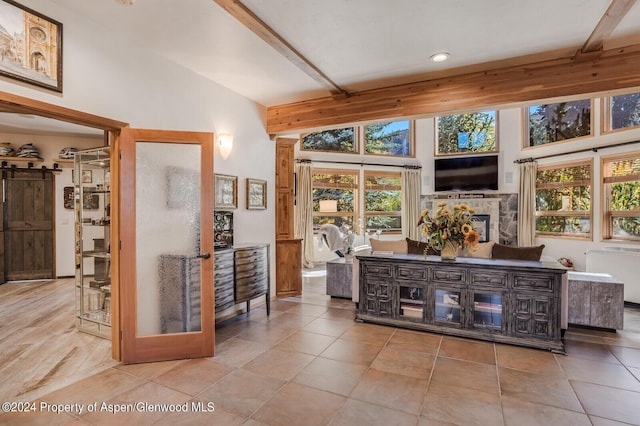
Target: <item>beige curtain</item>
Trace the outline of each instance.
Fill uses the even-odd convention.
[[[535,241],[535,190],[537,166],[537,162],[531,161],[519,164],[520,179],[518,203],[518,235],[517,237],[519,246],[533,246]]]
[[[421,170],[413,168],[405,168],[402,173],[402,233],[403,237],[407,237],[414,240],[420,240],[421,237],[417,227],[418,222],[421,209]]]
[[[312,182],[312,168],[311,163],[307,162],[296,163],[295,169],[297,178],[296,191],[296,204],[294,210],[294,229],[295,237],[303,239],[302,244],[302,252],[303,266],[310,268],[314,266],[313,259],[313,205]]]

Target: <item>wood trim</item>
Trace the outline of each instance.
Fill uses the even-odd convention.
[[[37,115],[80,125],[107,130],[115,131],[128,126],[126,123],[82,112],[20,96],[0,91],[0,111],[7,112]]]
[[[612,0],[610,5],[583,46],[581,50],[582,53],[592,52],[602,50],[604,42],[611,34],[634,4],[636,0]]]
[[[106,133],[109,140],[110,150],[110,168],[111,190],[110,200],[111,206],[111,213],[110,239],[112,246],[110,261],[111,275],[111,295],[112,299],[111,308],[111,342],[112,358],[119,361],[122,359],[120,334],[121,328],[121,311],[120,307],[121,303],[120,278],[120,224],[119,215],[115,212],[120,212],[120,187],[121,183],[120,174],[120,131],[110,131]]]
[[[239,0],[213,0],[232,16],[256,35],[281,54],[288,60],[321,85],[329,89],[334,94],[339,94],[348,95],[347,91],[340,87],[327,76],[310,61],[299,52],[281,36],[256,15]]]
[[[565,58],[432,79],[419,82],[356,93],[347,98],[327,97],[267,108],[267,134],[281,134],[337,126],[364,121],[382,120],[450,113],[478,108],[493,108],[503,105],[581,94],[590,94],[640,86],[640,44],[629,47],[605,51],[597,58],[579,61],[575,58]]]

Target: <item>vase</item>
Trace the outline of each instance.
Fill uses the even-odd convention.
[[[451,241],[445,241],[441,250],[441,255],[442,261],[447,261],[452,262],[456,260],[458,249],[458,243]]]

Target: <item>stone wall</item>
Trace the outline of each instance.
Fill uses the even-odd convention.
[[[486,214],[491,216],[490,241],[497,241],[502,244],[513,245],[517,245],[517,218],[518,198],[517,194],[492,194],[494,193],[480,194],[475,193],[469,194],[466,193],[462,194],[426,195],[421,196],[421,208],[433,211],[435,204],[441,201],[448,201],[451,206],[460,203],[464,203],[475,209],[477,214]],[[496,223],[496,215],[499,217]]]

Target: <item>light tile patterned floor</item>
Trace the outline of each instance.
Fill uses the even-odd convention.
[[[84,404],[84,412],[1,414],[0,424],[102,424],[329,425],[501,425],[542,425],[640,424],[640,310],[626,308],[625,313],[625,330],[615,333],[583,328],[570,328],[565,335],[566,356],[544,351],[354,322],[355,309],[350,300],[328,298],[324,293],[324,276],[305,277],[304,293],[301,297],[273,300],[269,319],[263,307],[252,309],[251,313],[228,321],[216,330],[216,356],[203,360],[188,360],[138,365],[118,365],[44,396],[39,400],[47,403]],[[112,407],[128,408],[130,403],[165,404],[188,408],[187,413],[129,412],[117,414],[102,412],[87,413],[87,407],[94,402]],[[214,412],[195,412],[193,406],[207,407],[210,402]]]

